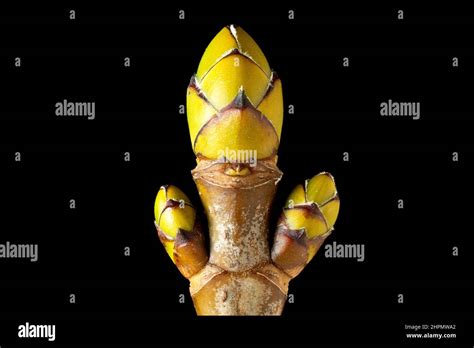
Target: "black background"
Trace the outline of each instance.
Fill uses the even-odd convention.
[[[36,346],[42,341],[18,339],[18,325],[25,323],[56,324],[56,344],[219,343],[348,343],[439,343],[431,341],[410,342],[405,337],[404,324],[457,324],[457,339],[440,342],[473,345],[474,322],[472,221],[474,143],[471,135],[474,13],[464,8],[436,7],[315,5],[298,3],[258,5],[250,2],[223,2],[219,6],[196,2],[192,5],[177,2],[150,7],[139,4],[91,6],[80,5],[0,7],[0,170],[0,243],[39,243],[39,261],[1,259],[0,264],[0,347],[31,343]],[[159,187],[165,183],[179,185],[200,209],[200,201],[189,171],[195,166],[185,115],[178,114],[179,104],[185,104],[186,87],[208,43],[226,23],[240,24],[260,45],[271,65],[283,80],[285,106],[295,106],[295,115],[285,115],[278,165],[284,173],[274,205],[273,225],[291,188],[322,170],[334,174],[342,202],[336,229],[327,242],[365,243],[366,261],[325,258],[322,250],[289,287],[296,303],[287,304],[282,318],[196,318],[188,291],[188,283],[177,271],[162,248],[154,230],[153,203]],[[380,103],[388,100],[421,102],[421,120],[380,117]],[[96,120],[55,116],[55,104],[63,100],[96,102]],[[178,20],[178,9],[186,10],[186,20]],[[22,57],[22,68],[14,67],[14,57]],[[123,57],[131,57],[131,68],[123,67]],[[350,57],[350,68],[342,67],[342,57]],[[405,20],[397,20],[397,9],[404,9]],[[77,209],[69,210],[69,199],[76,199]],[[404,199],[405,209],[397,210],[397,199]],[[397,304],[397,294],[404,293],[405,304]],[[459,257],[452,257],[452,246],[459,246]],[[186,304],[178,303],[178,294],[186,294]],[[453,56],[459,57],[459,68],[452,68]],[[70,9],[76,10],[76,20],[68,20]],[[22,162],[13,161],[17,150],[22,153]],[[459,152],[459,162],[452,162],[452,151]],[[289,9],[295,10],[295,21],[288,20]],[[123,160],[125,151],[131,152],[131,163]],[[123,256],[125,246],[131,247],[131,257]],[[350,162],[343,162],[344,151],[350,152]],[[76,304],[69,304],[70,293],[76,294]]]

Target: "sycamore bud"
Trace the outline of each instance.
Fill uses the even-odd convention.
[[[195,209],[191,204],[189,198],[180,190],[174,186],[170,185],[161,187],[156,197],[154,210],[155,216],[155,223],[160,240],[164,246],[168,254],[183,275],[188,278],[195,274],[204,267],[208,259],[207,251],[204,244],[204,238],[201,232],[200,226],[196,221],[196,214]]]
[[[208,46],[200,62],[197,73],[192,77],[187,94],[187,116],[193,150],[198,157],[213,160],[219,159],[223,151],[256,151],[257,159],[266,159],[275,156],[279,145],[283,118],[283,103],[281,81],[271,69],[262,51],[252,38],[242,28],[231,25],[222,29]]]
[[[304,185],[298,185],[291,193],[285,205],[278,227],[272,251],[272,258],[276,265],[293,277],[297,275],[314,256],[325,239],[332,231],[338,215],[340,203],[334,179],[330,174],[323,172],[306,181]]]

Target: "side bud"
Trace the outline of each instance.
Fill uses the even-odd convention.
[[[183,192],[176,187],[167,185],[161,187],[156,197],[154,210],[155,216],[155,225],[160,239],[171,259],[186,278],[189,278],[198,272],[206,265],[208,258],[207,252],[204,243],[204,237],[201,231],[201,226],[196,220],[196,212],[189,199]]]
[[[289,196],[279,220],[272,250],[272,259],[275,265],[292,277],[297,276],[315,255],[327,237],[331,233],[339,211],[340,202],[333,177],[328,173],[323,172],[315,176],[311,180],[306,180],[304,185],[298,185]]]

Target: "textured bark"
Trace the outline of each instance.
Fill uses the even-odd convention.
[[[273,265],[270,258],[268,235],[268,224],[270,208],[276,191],[276,186],[282,175],[281,171],[276,166],[274,160],[258,161],[255,167],[251,167],[239,168],[248,175],[231,175],[225,174],[236,165],[229,163],[221,163],[214,161],[200,160],[197,167],[192,171],[208,219],[210,240],[210,256],[208,265],[200,272],[191,278],[191,292],[197,313],[201,315],[280,315],[286,299],[289,277]]]

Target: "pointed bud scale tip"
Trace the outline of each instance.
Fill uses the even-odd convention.
[[[243,55],[254,61],[257,66],[269,77],[271,73],[271,70],[265,56],[260,48],[254,40],[240,27],[232,24],[223,28],[214,38],[207,47],[200,62],[197,73],[197,77],[200,81],[218,61],[232,52],[238,52]]]
[[[242,87],[241,87],[233,101],[224,109],[221,111],[225,111],[227,109],[231,109],[233,108],[238,109],[242,109],[248,107],[252,105],[245,93],[245,92]]]

